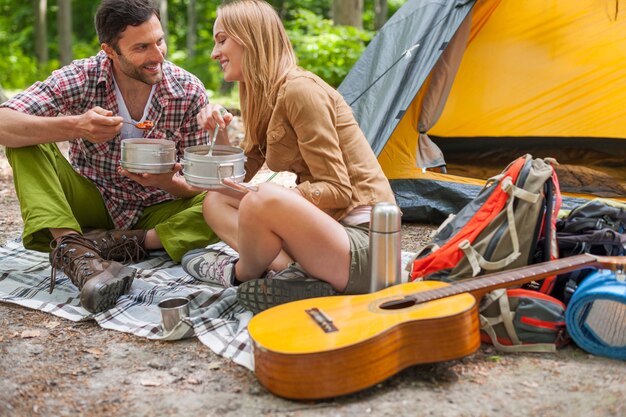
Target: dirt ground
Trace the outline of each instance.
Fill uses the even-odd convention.
[[[626,416],[626,365],[622,362],[589,355],[572,345],[552,354],[502,354],[485,345],[473,355],[456,361],[411,367],[366,390],[338,398],[315,402],[295,402],[276,397],[259,384],[252,372],[216,355],[196,339],[173,342],[157,342],[118,332],[100,329],[93,321],[76,323],[11,304],[0,303],[0,416],[198,416],[491,416]],[[8,165],[0,151],[0,244],[19,235],[22,223]],[[433,225],[404,224],[402,229],[404,250],[414,251],[426,241]]]

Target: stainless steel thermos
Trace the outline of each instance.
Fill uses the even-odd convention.
[[[392,285],[400,283],[401,275],[401,212],[398,206],[392,203],[381,202],[372,207],[369,233],[370,243],[369,252],[370,258],[370,292],[374,292],[385,288]]]

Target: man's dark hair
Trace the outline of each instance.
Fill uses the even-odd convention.
[[[160,20],[160,15],[158,7],[153,0],[103,0],[98,8],[95,18],[95,25],[100,44],[106,43],[117,49],[117,44],[121,33],[129,26],[137,26],[147,21],[155,14]]]

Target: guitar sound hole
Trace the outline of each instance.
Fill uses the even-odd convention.
[[[404,298],[395,300],[388,301],[380,305],[379,308],[386,310],[397,310],[411,307],[416,304],[416,300],[409,297]]]

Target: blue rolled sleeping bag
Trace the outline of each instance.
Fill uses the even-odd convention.
[[[614,272],[607,270],[600,270],[589,275],[575,291],[566,309],[566,328],[575,343],[582,349],[592,354],[618,359],[626,360],[626,282],[617,280]]]

